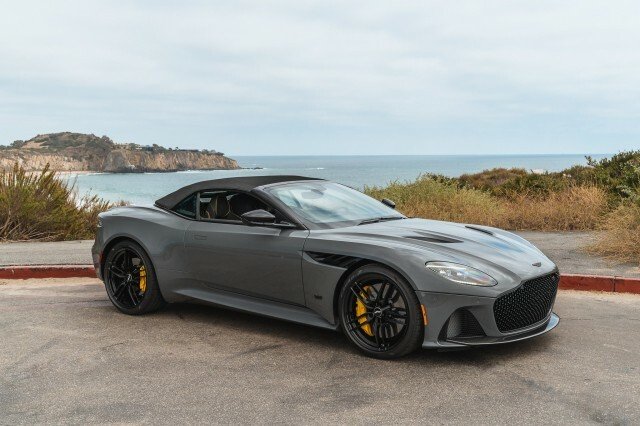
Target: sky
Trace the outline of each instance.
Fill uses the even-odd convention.
[[[0,145],[50,132],[73,131],[108,136],[117,142],[214,149],[233,155],[483,154],[608,153],[640,147],[640,1],[491,1],[267,1],[22,1],[4,2],[0,16]]]

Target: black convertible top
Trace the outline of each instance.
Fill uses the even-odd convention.
[[[199,191],[215,189],[226,190],[233,190],[249,192],[255,188],[262,186],[279,183],[294,181],[317,180],[323,180],[321,179],[298,176],[276,175],[270,176],[256,176],[236,177],[219,179],[197,182],[179,189],[157,200],[154,204],[159,207],[170,210],[190,195]]]

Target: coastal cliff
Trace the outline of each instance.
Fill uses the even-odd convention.
[[[119,149],[110,152],[107,156],[103,163],[102,171],[107,172],[155,172],[189,170],[238,169],[239,167],[236,161],[222,155],[205,153],[198,151],[175,150],[162,152],[149,152]]]
[[[16,162],[29,171],[40,171],[48,164],[53,171],[85,171],[118,173],[129,172],[169,172],[187,170],[214,170],[219,169],[228,170],[240,168],[236,161],[219,152],[207,150],[190,150],[165,148],[157,145],[143,146],[131,143],[119,145],[106,136],[99,137],[91,134],[65,132],[40,135],[26,141],[15,141],[12,145],[0,147],[0,170],[11,169]]]

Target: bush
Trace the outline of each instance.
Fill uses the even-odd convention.
[[[524,194],[535,196],[545,197],[552,193],[563,191],[575,186],[600,187],[609,194],[610,202],[615,206],[625,199],[640,202],[640,151],[627,151],[599,161],[587,156],[588,166],[578,165],[559,172],[537,174],[528,172],[523,169],[508,169],[500,168],[488,170],[479,173],[462,175],[458,180],[458,186],[487,191],[496,196],[508,198]]]
[[[50,170],[48,164],[43,171],[37,174],[31,174],[15,163],[13,170],[0,172],[0,240],[65,240],[93,238],[98,214],[114,205],[95,196],[85,196],[78,198],[72,185],[68,185],[56,177],[56,173]]]
[[[518,178],[529,175],[527,171],[523,169],[511,168],[513,169],[495,168],[478,173],[470,174],[464,174],[459,177],[459,182],[460,186],[491,192],[495,195],[497,189],[500,188],[506,184],[512,182]]]
[[[621,205],[616,209],[607,215],[603,223],[602,227],[604,231],[600,236],[598,241],[590,247],[590,251],[616,260],[640,263],[640,205],[629,202]]]
[[[606,192],[596,186],[573,186],[557,192],[552,192],[545,197],[527,192],[519,194],[512,193],[509,199],[494,197],[489,192],[457,186],[454,182],[434,180],[433,176],[426,175],[411,183],[401,183],[395,182],[384,188],[365,188],[366,193],[377,199],[388,198],[396,202],[398,210],[409,216],[440,220],[478,224],[516,230],[562,231],[595,229],[609,209]]]
[[[546,197],[541,197],[537,194],[533,196],[527,193],[515,195],[505,202],[505,209],[506,213],[503,227],[514,230],[564,231],[581,230],[591,230],[596,228],[609,209],[607,195],[605,191],[595,186],[571,186],[561,191],[549,193]]]
[[[385,188],[373,187],[366,187],[364,192],[377,199],[388,198],[397,203],[397,208],[408,216],[450,221],[474,223],[478,223],[497,226],[501,224],[503,213],[503,207],[499,201],[491,197],[489,193],[467,188],[460,188],[454,183],[436,180],[432,175],[423,176],[411,183],[404,183],[394,182]]]
[[[591,168],[590,170],[584,170],[582,174],[578,174],[577,178],[583,180],[592,180],[595,184],[607,189],[611,193],[616,196],[636,202],[640,202],[640,151],[629,151],[620,153],[608,158],[596,161],[589,157],[587,159]]]

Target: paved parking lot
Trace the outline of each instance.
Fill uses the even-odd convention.
[[[101,284],[97,280],[71,279],[56,281],[17,281],[0,283],[0,423],[172,423],[183,422],[250,423],[406,423],[425,421],[432,423],[579,423],[640,424],[640,296],[584,293],[561,291],[556,309],[562,318],[559,328],[537,340],[477,350],[443,353],[424,351],[397,361],[382,361],[361,357],[340,334],[203,306],[176,305],[148,317],[130,317],[118,313],[109,304]]]

